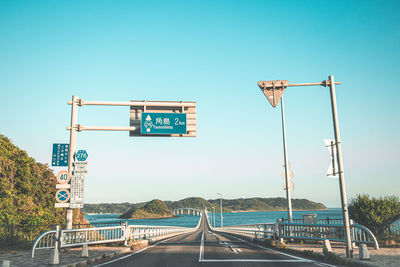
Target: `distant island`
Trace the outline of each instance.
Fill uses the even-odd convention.
[[[135,203],[110,203],[88,204],[84,204],[84,213],[98,213],[121,214],[121,218],[137,219],[156,218],[166,218],[173,217],[172,211],[181,208],[187,208],[202,209],[207,208],[210,212],[213,208],[217,211],[219,211],[219,199],[214,199],[206,200],[200,197],[191,197],[176,201],[169,201],[153,200],[149,202]],[[223,212],[248,212],[271,211],[282,211],[286,210],[286,199],[281,197],[273,198],[262,198],[256,197],[254,198],[223,199]],[[292,199],[292,206],[293,210],[327,210],[327,208],[324,204],[304,199]]]
[[[167,206],[163,201],[156,199],[147,203],[142,207],[133,207],[131,208],[126,212],[121,215],[120,214],[120,218],[125,219],[158,219],[175,217]]]

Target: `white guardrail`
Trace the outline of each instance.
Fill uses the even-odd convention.
[[[125,224],[118,226],[98,227],[77,229],[59,230],[59,233],[55,230],[48,231],[39,236],[35,241],[32,248],[31,256],[34,257],[35,250],[46,249],[51,249],[56,247],[56,243],[59,242],[59,248],[72,247],[85,245],[100,244],[118,242],[123,242],[126,246],[129,240],[133,240],[148,239],[159,236],[177,233],[180,233],[192,231],[197,228],[199,224],[194,228],[183,227],[165,226],[133,225],[128,225],[125,221]],[[60,238],[57,240],[57,235]],[[201,221],[201,216],[199,222]]]
[[[259,239],[285,238],[290,239],[315,240],[327,240],[341,242],[345,242],[345,233],[343,224],[323,224],[291,223],[281,222],[279,219],[277,223],[261,224],[252,224],[215,228],[216,231],[228,232],[247,236],[252,238]],[[358,224],[351,224],[351,238],[353,243],[372,245],[375,249],[379,249],[379,245],[373,233],[367,228]]]

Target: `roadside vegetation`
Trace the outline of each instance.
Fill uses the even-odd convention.
[[[25,247],[29,246],[37,236],[45,231],[53,229],[56,224],[63,225],[65,220],[64,209],[58,209],[54,208],[56,187],[55,186],[57,182],[52,170],[45,164],[38,163],[25,152],[13,144],[7,137],[0,135],[0,247],[4,246]],[[76,214],[80,211],[75,211],[76,217],[83,219],[83,215]],[[78,219],[75,223],[79,223]]]
[[[380,245],[391,246],[396,246],[400,247],[400,228],[399,230],[400,222],[400,201],[398,197],[394,196],[388,196],[375,198],[365,194],[361,194],[350,201],[349,210],[350,217],[357,223],[367,227],[375,234],[380,244]]]

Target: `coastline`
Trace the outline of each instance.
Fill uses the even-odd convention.
[[[133,218],[127,218],[121,217],[121,216],[120,214],[119,219],[134,220],[151,220],[149,219],[154,220],[164,219],[175,218],[179,216],[173,215],[169,216],[153,217],[147,217],[135,218],[137,217]]]
[[[223,213],[231,213],[248,212],[274,212],[283,211],[287,211],[287,209],[278,209],[274,210],[237,210],[227,211]],[[316,211],[322,211],[329,210],[329,208],[325,208],[327,209],[292,209],[292,211],[311,211],[309,212]],[[217,211],[216,213],[218,213]]]

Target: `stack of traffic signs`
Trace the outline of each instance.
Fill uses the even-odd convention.
[[[56,189],[58,189],[56,192],[56,197],[57,203],[55,203],[55,207],[58,208],[67,208],[69,207],[70,193],[69,188],[70,190],[70,186],[69,182],[71,177],[68,171],[64,170],[61,170],[57,175],[57,180],[58,184],[56,185]]]

